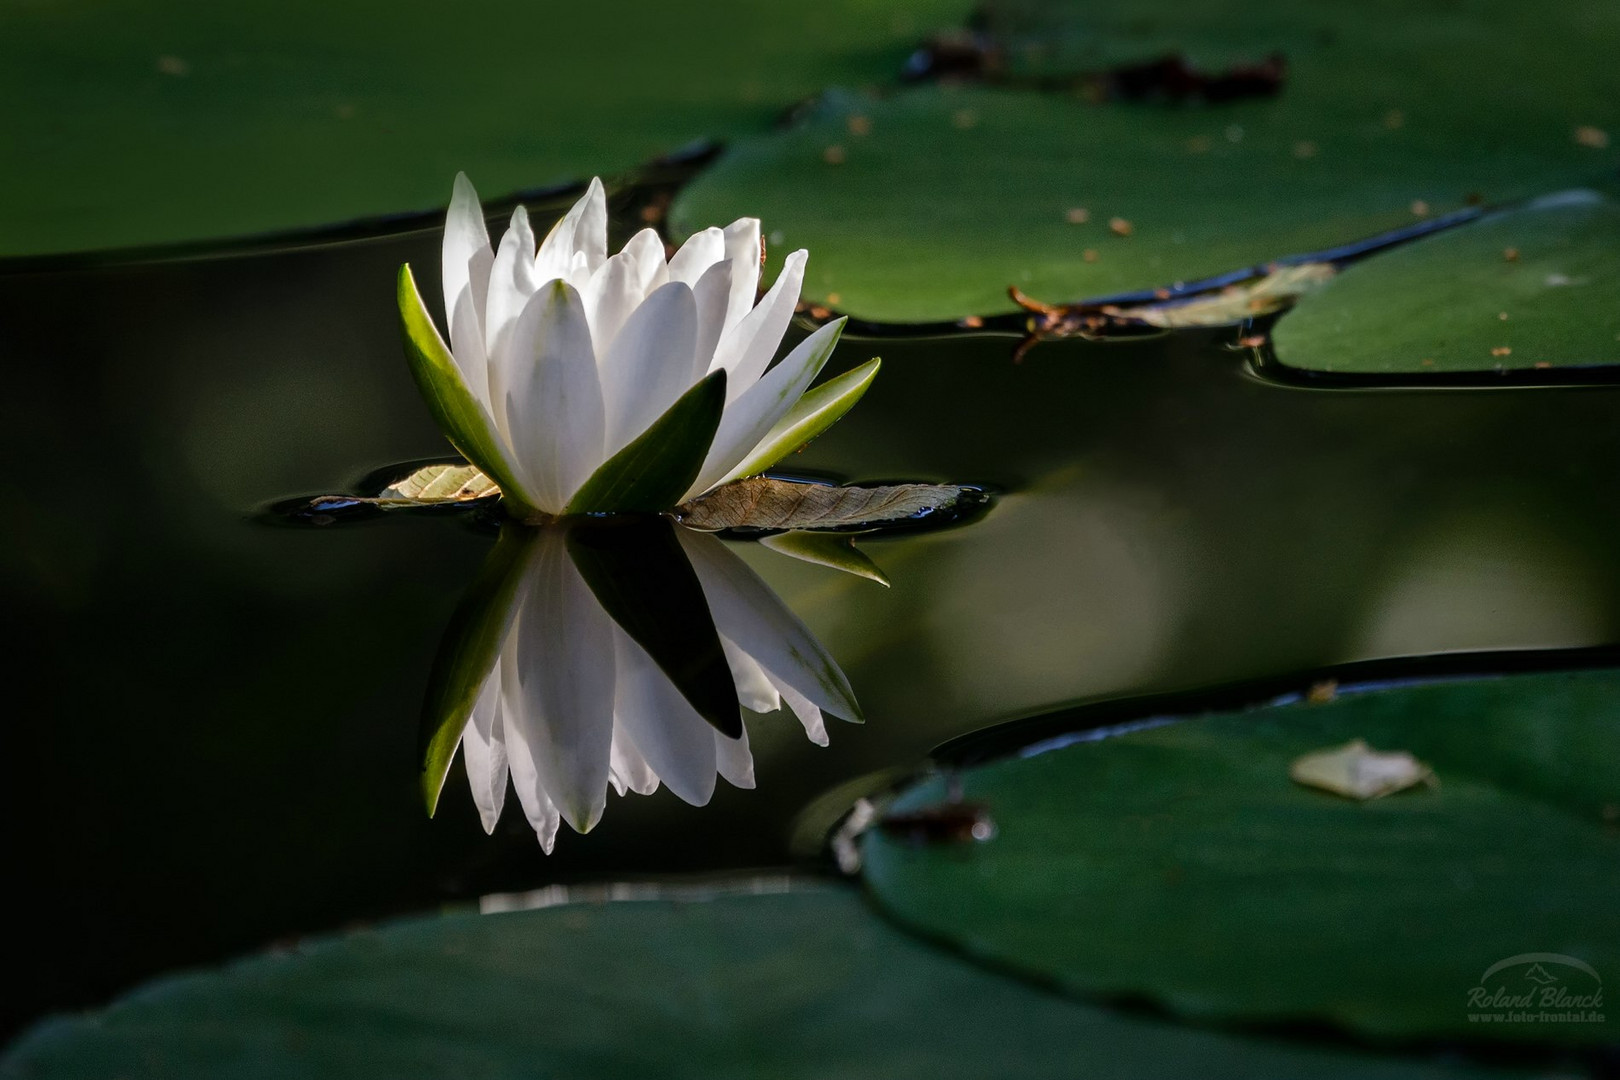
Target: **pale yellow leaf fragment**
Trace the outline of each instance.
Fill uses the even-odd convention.
[[[1436,782],[1431,768],[1405,751],[1382,752],[1373,750],[1366,742],[1358,738],[1340,747],[1308,753],[1294,760],[1290,766],[1290,777],[1299,784],[1324,790],[1352,799],[1365,800],[1381,797],[1424,783],[1433,786]]]
[[[493,480],[472,465],[435,464],[423,467],[393,483],[376,497],[378,503],[401,502],[420,503],[459,502],[499,495],[499,489]]]
[[[687,527],[708,532],[732,528],[752,528],[781,530],[850,529],[903,520],[956,505],[965,489],[949,485],[913,484],[868,487],[844,486],[783,480],[767,477],[755,477],[726,484],[676,509],[677,520]]]

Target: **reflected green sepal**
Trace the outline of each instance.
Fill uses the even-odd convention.
[[[432,665],[421,723],[422,768],[421,777],[422,792],[429,815],[435,813],[440,793],[481,687],[495,665],[517,606],[516,595],[524,553],[533,537],[532,531],[515,524],[504,527],[497,543],[451,617]]]
[[[855,546],[854,537],[849,534],[795,530],[762,537],[757,541],[761,546],[801,561],[834,569],[872,581],[885,587],[891,587],[890,580],[868,555]]]
[[[566,515],[605,512],[660,512],[674,507],[697,477],[710,448],[724,409],[726,394],[726,373],[719,369],[698,382],[635,439],[598,468],[571,499],[564,511]]]
[[[408,263],[402,265],[398,274],[397,297],[410,370],[435,420],[455,448],[496,482],[515,517],[533,517],[540,513],[524,496],[495,435],[487,410],[473,397],[421,298]]]
[[[766,435],[751,454],[734,468],[715,486],[760,473],[814,439],[834,424],[860,400],[875,378],[882,360],[874,359],[806,392]],[[826,352],[830,354],[840,335],[835,333],[826,344]]]

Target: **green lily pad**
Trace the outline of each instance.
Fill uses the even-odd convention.
[[[1620,204],[1592,192],[1578,191],[1537,201],[1524,209],[1498,214],[1428,237],[1356,265],[1308,296],[1275,327],[1274,342],[1278,361],[1285,366],[1315,371],[1372,374],[1490,371],[1620,363]]]
[[[962,775],[962,799],[993,822],[994,839],[919,845],[914,828],[871,831],[864,846],[868,884],[882,906],[902,922],[982,958],[1028,972],[1076,994],[1141,998],[1200,1020],[1326,1022],[1380,1039],[1436,1037],[1569,1043],[1613,1041],[1620,1029],[1610,1010],[1600,1022],[1571,1019],[1582,1007],[1540,1004],[1546,985],[1583,998],[1620,970],[1620,924],[1612,914],[1620,883],[1620,673],[1508,677],[1343,695],[1331,703],[1273,707],[1147,728],[970,769]],[[1433,768],[1437,783],[1362,803],[1291,781],[1291,762],[1358,737],[1381,752],[1406,751]],[[946,785],[935,779],[904,793],[893,810],[914,820],[944,799]],[[1545,982],[1527,981],[1525,963],[1491,971],[1499,962],[1542,953]],[[1500,989],[1512,997],[1534,992],[1534,1006],[1480,1006]],[[1543,1010],[1562,1016],[1518,1023],[1513,1014]]]
[[[691,6],[629,0],[587,5],[543,5],[503,0],[453,12],[432,6],[300,0],[222,4],[183,0],[152,7],[127,0],[93,0],[71,4],[7,4],[0,12],[0,99],[12,103],[0,116],[0,141],[7,163],[0,186],[0,257],[239,237],[443,207],[456,171],[465,170],[492,196],[626,170],[698,138],[724,138],[762,129],[788,104],[835,82],[888,78],[921,35],[962,18],[965,0],[925,0],[900,12],[855,0],[786,9],[733,0]]]
[[[809,247],[806,298],[869,320],[919,322],[1011,311],[1009,284],[1042,301],[1065,301],[1166,286],[1342,245],[1435,218],[1479,200],[1492,205],[1592,182],[1620,161],[1620,8],[1601,0],[1583,0],[1551,10],[1507,1],[1291,4],[1280,0],[1211,6],[1136,0],[1118,5],[1030,3],[1006,50],[1012,60],[1082,41],[1086,49],[1065,62],[1083,68],[1154,58],[1176,48],[1211,68],[1283,52],[1288,74],[1279,96],[1204,106],[1085,100],[1073,94],[940,84],[885,97],[832,93],[793,129],[737,142],[677,198],[670,222],[680,234],[747,209],[763,219],[776,252]],[[991,3],[990,28],[1006,5]]]
[[[375,1076],[425,1077],[642,1076],[714,1078],[771,1076],[1086,1077],[1115,1080],[1173,1075],[1195,1060],[1201,1077],[1308,1076],[1325,1080],[1440,1080],[1502,1073],[1206,1032],[1068,1002],[917,943],[872,915],[851,891],[832,888],[691,902],[645,901],[419,919],[247,960],[215,973],[190,974],[158,981],[94,1015],[48,1022],[31,1031],[0,1062],[3,1077],[240,1080]]]

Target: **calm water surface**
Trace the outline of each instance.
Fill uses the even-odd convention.
[[[920,479],[986,484],[1005,493],[978,524],[863,544],[893,580],[892,590],[740,543],[735,548],[805,620],[844,667],[869,718],[864,728],[830,721],[831,747],[815,748],[786,714],[749,719],[758,789],[720,787],[710,807],[696,810],[669,796],[611,798],[604,822],[587,837],[564,831],[546,858],[514,805],[486,838],[458,766],[431,821],[418,798],[417,722],[428,670],[446,621],[492,541],[456,519],[411,517],[329,529],[274,527],[258,516],[272,500],[344,488],[372,468],[447,452],[406,371],[394,316],[392,273],[407,259],[436,297],[436,231],[276,252],[136,265],[0,272],[0,349],[11,384],[0,402],[9,467],[0,478],[0,566],[10,624],[8,745],[1,782],[12,910],[6,1030],[49,1009],[92,1005],[141,978],[361,921],[544,883],[782,865],[796,814],[828,789],[882,769],[917,764],[936,744],[979,728],[1081,702],[1205,687],[1376,657],[1449,651],[1598,646],[1620,641],[1620,387],[1378,392],[1288,389],[1252,378],[1220,334],[1042,345],[1016,365],[1003,337],[843,342],[832,363],[839,370],[882,354],[885,368],[862,405],[788,466],[851,480]]]

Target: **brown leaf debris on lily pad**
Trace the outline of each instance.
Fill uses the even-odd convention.
[[[1295,759],[1290,765],[1289,776],[1297,783],[1361,801],[1385,796],[1423,783],[1433,787],[1438,784],[1430,767],[1404,751],[1375,751],[1359,738],[1339,747],[1311,752]]]

